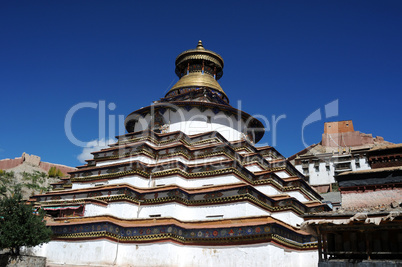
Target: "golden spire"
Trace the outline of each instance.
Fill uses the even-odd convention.
[[[201,39],[200,41],[199,39],[198,44],[196,48],[196,50],[205,50],[205,47],[204,49]]]

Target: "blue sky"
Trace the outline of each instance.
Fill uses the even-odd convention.
[[[338,99],[338,116],[322,119],[307,126],[304,131],[306,144],[319,143],[325,121],[353,119],[355,130],[381,136],[390,142],[402,143],[401,104],[402,68],[402,1],[154,1],[3,1],[0,5],[0,63],[1,119],[0,158],[17,158],[24,152],[41,156],[44,161],[76,166],[81,164],[77,158],[84,149],[71,143],[66,136],[64,126],[65,116],[73,106],[83,102],[115,104],[115,110],[106,109],[106,116],[126,115],[164,96],[171,85],[178,80],[174,72],[174,59],[184,50],[194,48],[200,38],[206,48],[221,54],[225,61],[224,74],[220,82],[234,107],[241,99],[243,111],[253,115],[264,115],[272,124],[272,116],[287,115],[277,125],[275,146],[284,156],[290,156],[304,148],[301,136],[302,122],[317,109],[323,110],[326,104]],[[87,142],[98,139],[98,110],[88,108],[77,111],[72,120],[72,131],[78,139]],[[261,142],[273,145],[272,125]]]

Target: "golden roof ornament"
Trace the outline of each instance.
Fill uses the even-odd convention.
[[[205,50],[205,47],[204,49],[201,39],[200,41],[199,39],[198,44],[196,48],[198,50]]]
[[[227,100],[227,96],[217,81],[222,77],[224,62],[220,55],[212,51],[205,49],[201,40],[199,40],[196,49],[187,50],[178,55],[175,62],[176,68],[175,70],[176,74],[180,79],[169,91],[166,95],[166,97],[174,95],[177,95],[186,90],[192,90],[195,88],[204,88],[216,91],[219,94]]]

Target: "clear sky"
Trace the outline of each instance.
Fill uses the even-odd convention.
[[[0,6],[0,113],[0,158],[12,158],[21,156],[22,152],[38,155],[45,161],[75,166],[81,165],[77,157],[83,152],[83,148],[72,144],[66,136],[64,125],[65,118],[71,108],[82,102],[115,104],[115,110],[105,109],[106,118],[124,116],[164,96],[166,92],[178,79],[174,72],[174,62],[177,55],[185,50],[195,48],[199,39],[203,41],[204,47],[220,54],[225,61],[224,74],[220,83],[235,108],[241,99],[241,109],[250,114],[266,117],[271,125],[260,144],[274,145],[283,155],[288,157],[303,149],[302,126],[306,118],[317,109],[322,110],[322,119],[307,125],[304,130],[305,144],[320,142],[324,121],[353,119],[355,130],[381,136],[390,142],[402,143],[401,99],[402,73],[402,1],[321,1],[1,1]],[[77,139],[86,143],[99,138],[98,109],[86,108],[77,111],[72,118],[72,131]],[[325,105],[338,100],[337,116],[326,118]],[[274,133],[272,125],[272,116],[287,116],[278,122]]]

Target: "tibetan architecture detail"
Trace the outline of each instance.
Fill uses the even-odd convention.
[[[305,215],[306,220],[301,227],[318,238],[319,255],[319,266],[371,266],[375,267],[390,266],[402,266],[402,163],[400,159],[402,151],[402,144],[396,144],[370,150],[367,154],[372,169],[366,170],[344,172],[336,177],[340,189],[342,200],[342,207],[333,211]]]
[[[108,148],[93,152],[93,158],[87,160],[87,164],[70,173],[70,177],[55,185],[51,192],[35,196],[33,201],[48,213],[48,224],[53,228],[54,240],[36,250],[38,255],[46,255],[49,262],[62,264],[141,266],[315,266],[318,259],[316,238],[300,228],[305,214],[328,211],[329,207],[321,202],[321,196],[310,187],[301,173],[272,147],[254,147],[264,134],[264,125],[252,116],[231,106],[227,95],[217,81],[222,77],[224,63],[222,57],[216,53],[205,49],[200,41],[195,49],[185,51],[176,58],[176,73],[180,79],[163,98],[128,115],[124,123],[128,133],[117,137],[117,142]]]
[[[371,134],[367,134],[355,131],[351,120],[346,121],[326,122],[324,125],[324,131],[321,142],[313,145],[297,153],[289,158],[291,162],[298,170],[304,174],[310,184],[320,193],[325,193],[333,191],[333,186],[336,185],[335,177],[341,173],[349,171],[366,170],[371,169],[367,156],[367,152],[371,149],[383,147],[392,144],[386,141],[381,137],[378,136],[374,138]]]

